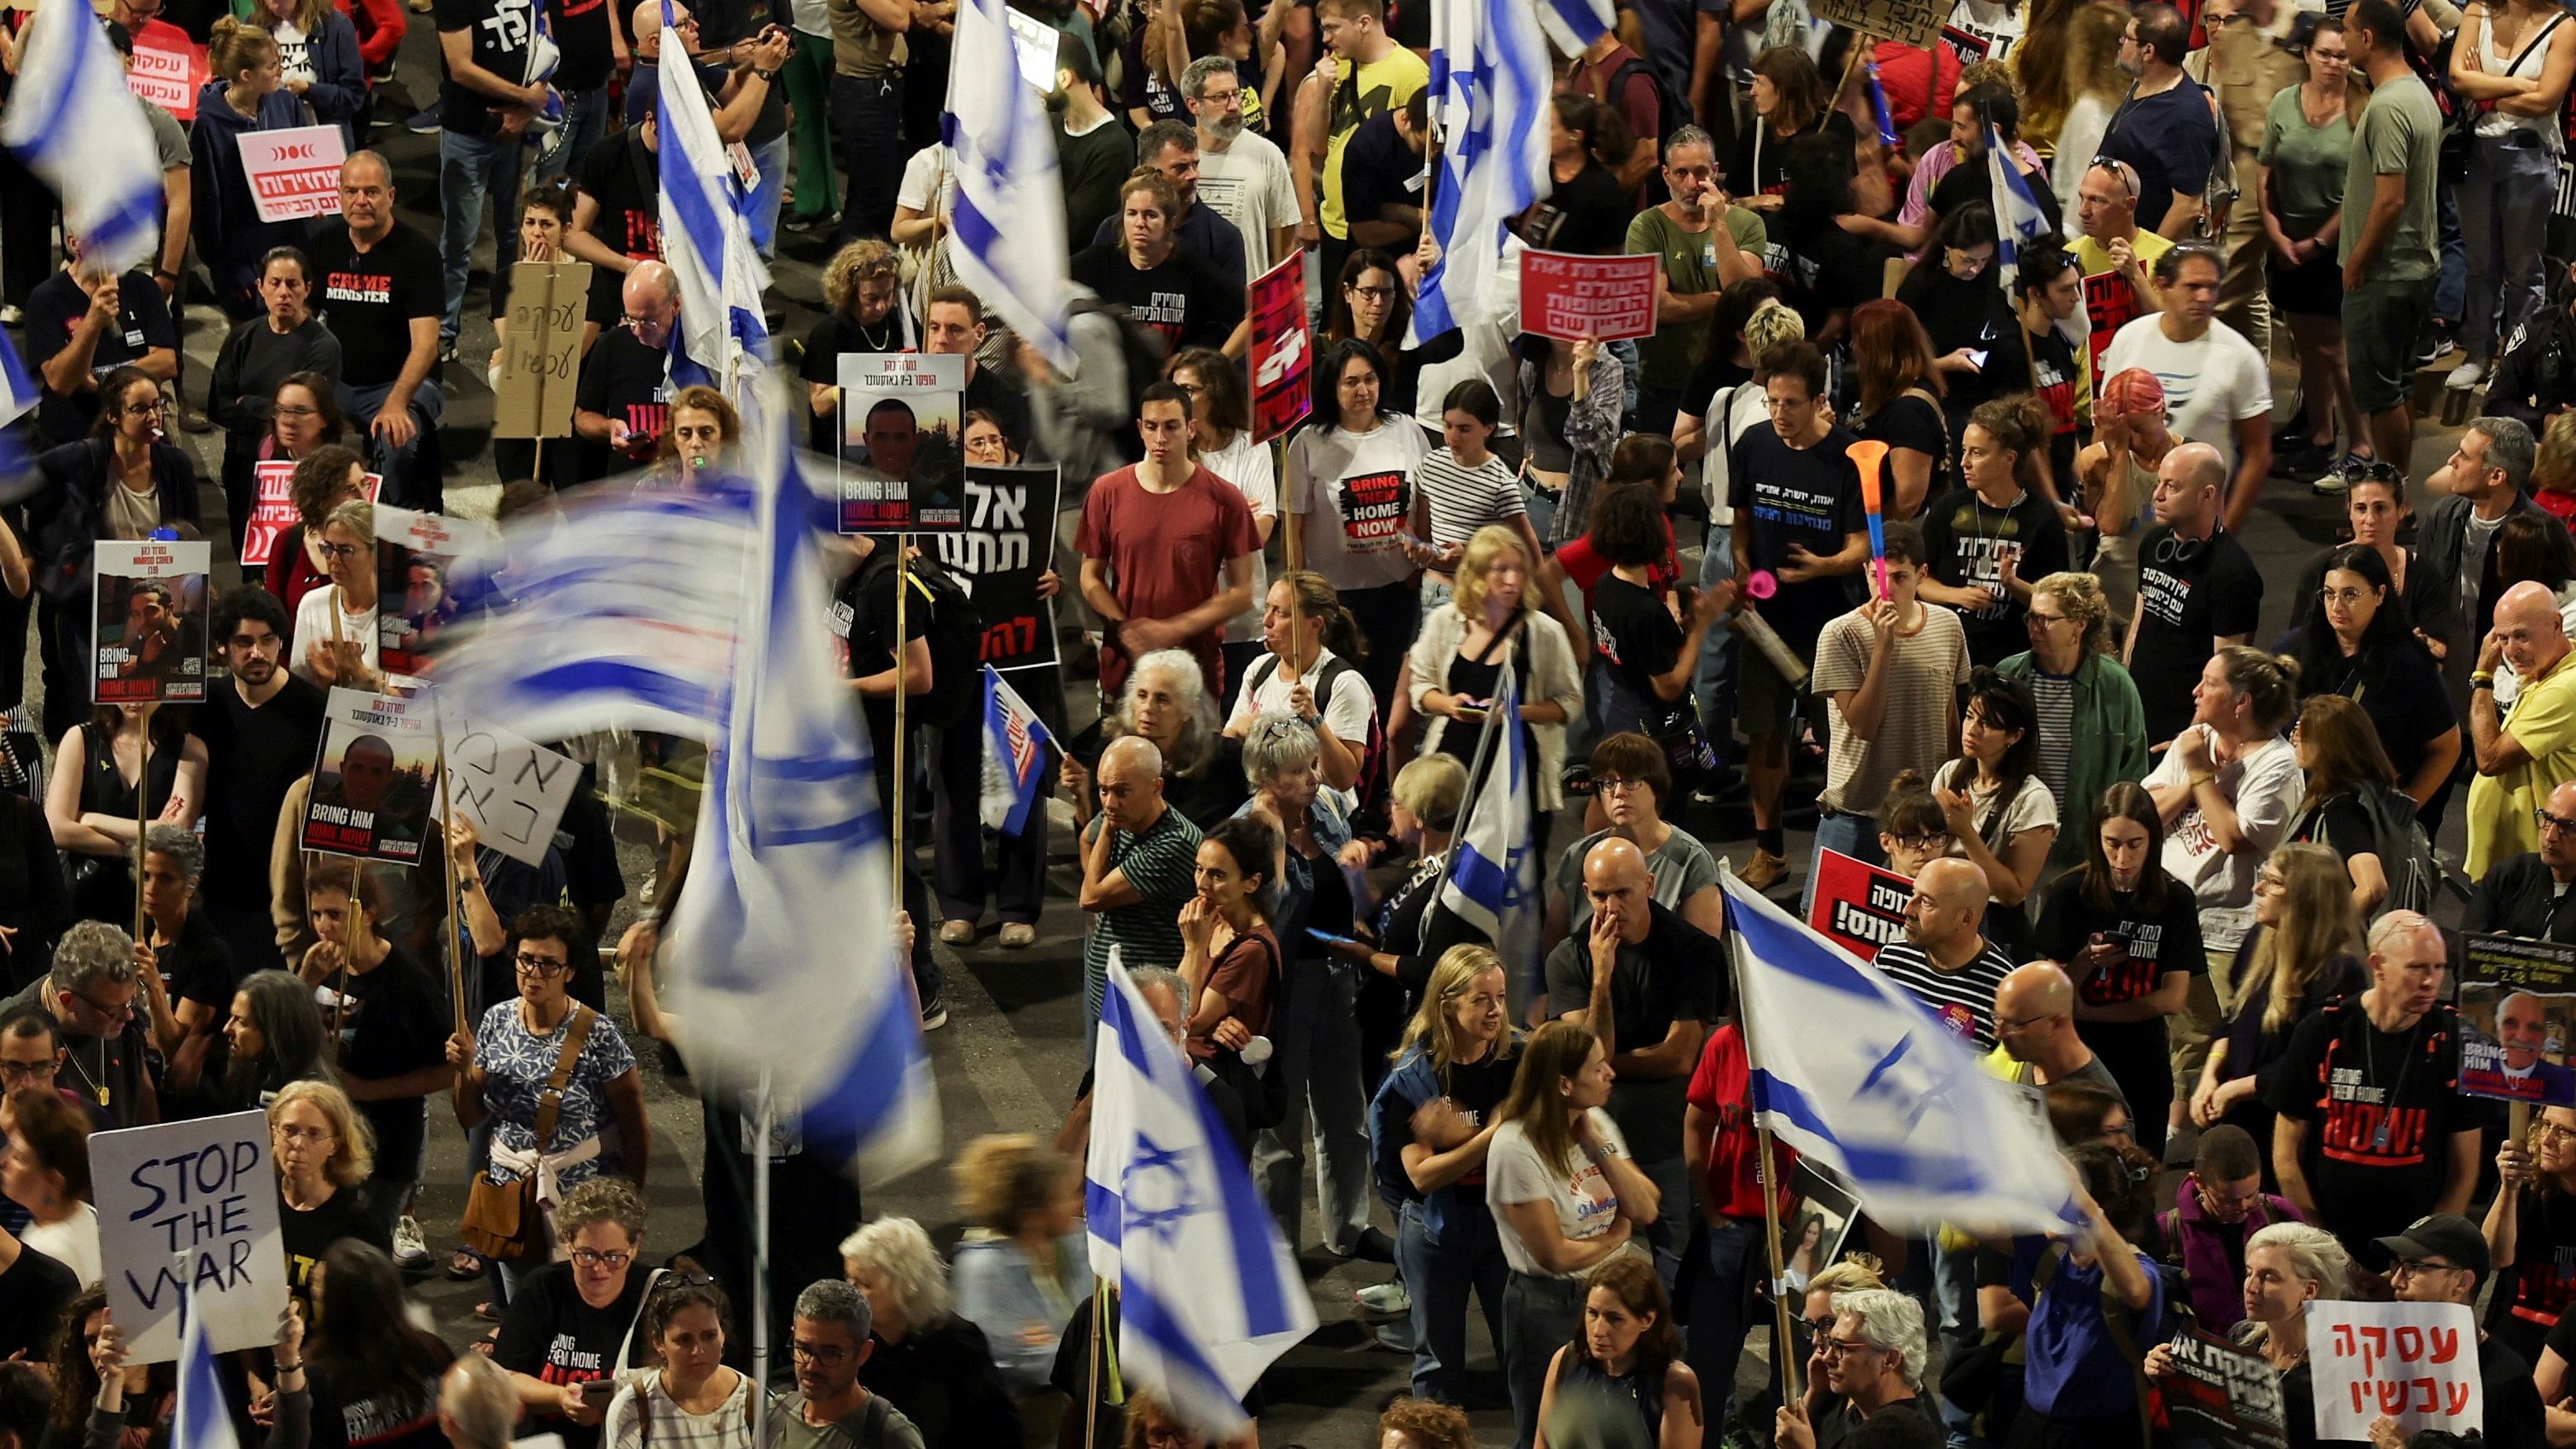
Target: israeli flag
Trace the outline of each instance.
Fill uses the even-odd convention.
[[[86,3],[39,6],[20,42],[20,64],[8,106],[0,115],[0,139],[22,163],[42,176],[62,199],[67,230],[78,237],[85,266],[118,274],[145,262],[159,242],[163,195],[158,150],[144,113],[128,89],[120,59],[101,30],[103,22]]]
[[[1510,221],[1548,191],[1549,108],[1554,85],[1539,31],[1550,7],[1533,8],[1526,0],[1433,0],[1430,109],[1444,147],[1432,189],[1430,224],[1441,257],[1420,282],[1406,344],[1415,348],[1458,327],[1497,320],[1495,277],[1510,234]],[[1590,0],[1566,0],[1580,10]]]
[[[1532,947],[1537,939],[1538,884],[1530,783],[1534,765],[1518,715],[1519,690],[1513,667],[1506,663],[1488,711],[1470,780],[1478,781],[1455,839],[1448,878],[1440,888],[1440,903],[1485,934],[1506,956],[1506,965],[1520,965],[1534,979],[1539,961]],[[1510,958],[1516,951],[1529,959],[1517,963]]]
[[[1988,123],[1988,158],[1993,184],[1993,207],[1998,229],[1998,280],[2008,297],[2017,275],[2019,251],[2056,229],[2011,158],[2009,148],[1998,127]]]
[[[1024,339],[1035,345],[1057,372],[1070,376],[1076,366],[1068,313],[1069,260],[1055,139],[1038,94],[1023,78],[1016,59],[1005,0],[962,0],[956,14],[941,138],[954,158],[953,263],[959,280]]]
[[[532,29],[528,46],[523,84],[530,85],[551,80],[560,67],[561,51],[551,32],[547,0],[533,0],[530,5]],[[531,129],[541,134],[560,128],[566,116],[562,93],[549,86],[547,102],[532,119]]]
[[[0,496],[31,465],[32,457],[22,430],[14,425],[28,414],[40,403],[41,391],[26,368],[15,346],[0,332]]]
[[[1054,741],[1027,704],[990,664],[981,668],[985,754],[980,805],[981,825],[1015,838],[1023,833],[1033,810],[1043,810],[1045,747]]]
[[[1729,903],[1727,926],[1756,1113],[1783,1141],[1848,1177],[1873,1219],[1905,1231],[1949,1222],[1991,1233],[2067,1233],[2081,1229],[2066,1170],[2045,1124],[2020,1104],[2013,1086],[1983,1070],[1971,1049],[1897,984],[1802,924],[1721,867],[1721,883]]]
[[[1086,1166],[1086,1221],[1092,1272],[1119,1293],[1118,1364],[1126,1383],[1152,1388],[1184,1420],[1214,1440],[1233,1438],[1246,1425],[1240,1398],[1275,1359],[1313,1330],[1317,1320],[1297,1263],[1252,1182],[1250,1172],[1188,1064],[1113,953],[1096,1046],[1091,1131]]]
[[[742,192],[701,87],[691,84],[668,84],[657,87],[661,134],[660,199],[665,259],[679,278],[681,301],[680,327],[671,372],[675,383],[684,372],[678,357],[689,359],[739,407],[756,394],[756,381],[765,371],[770,342],[762,298],[770,279],[750,237]],[[666,0],[662,43],[665,56],[686,56]]]
[[[1615,23],[1614,0],[1537,0],[1538,20],[1560,52],[1570,58],[1578,57],[1594,41],[1613,30]],[[1503,0],[1508,5],[1515,0]]]
[[[196,1311],[187,1294],[182,1295],[182,1341],[177,1366],[177,1394],[171,1443],[191,1449],[239,1449],[206,1330],[206,1315]]]

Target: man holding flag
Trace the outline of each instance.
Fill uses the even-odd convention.
[[[1547,190],[1552,85],[1537,10],[1505,0],[1436,0],[1433,9],[1431,120],[1443,143],[1426,223],[1433,256],[1419,287],[1405,345],[1412,348],[1464,325],[1493,321],[1506,306],[1494,295],[1496,274],[1510,245],[1510,223]]]

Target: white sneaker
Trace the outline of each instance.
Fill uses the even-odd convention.
[[[2475,358],[2466,358],[2447,375],[2445,382],[2446,388],[2463,390],[2475,387],[2486,375],[2486,363]]]
[[[1399,1315],[1409,1313],[1411,1305],[1409,1294],[1401,1279],[1355,1291],[1353,1297],[1358,1306],[1369,1313],[1383,1315]]]
[[[393,1235],[393,1257],[398,1266],[407,1269],[425,1268],[431,1260],[424,1235],[415,1218],[407,1214],[400,1218]]]

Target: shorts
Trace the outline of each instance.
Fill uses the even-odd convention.
[[[2398,408],[2410,399],[2416,340],[2430,317],[2436,278],[2400,280],[2374,279],[2345,292],[2341,303],[2348,367],[2356,404],[2363,414],[2378,414]]]
[[[1746,738],[1790,729],[1800,708],[1811,706],[1812,696],[1804,689],[1790,685],[1761,649],[1747,646],[1737,650],[1737,732]]]

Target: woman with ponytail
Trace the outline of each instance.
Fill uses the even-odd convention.
[[[1262,712],[1286,714],[1306,721],[1316,732],[1325,784],[1349,792],[1359,783],[1376,714],[1375,700],[1357,666],[1369,651],[1356,619],[1321,574],[1301,570],[1285,573],[1270,585],[1261,614],[1261,641],[1267,654],[1245,670],[1225,735],[1240,740]]]
[[[1921,598],[1959,611],[1973,664],[1990,667],[2027,646],[2025,619],[2032,599],[2033,581],[2072,567],[2064,525],[2041,480],[2052,428],[2044,402],[2027,392],[1989,400],[1973,409],[1961,436],[1961,471],[1967,487],[1935,501],[1923,516],[1931,577],[1920,586]]]

